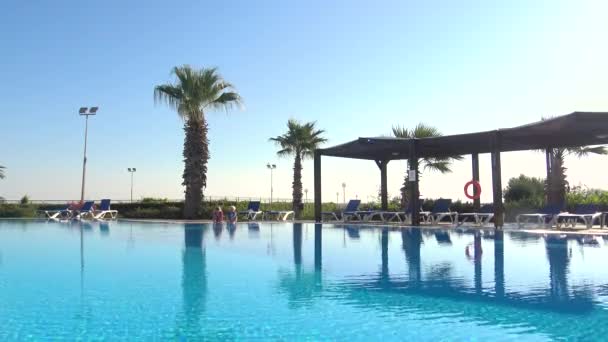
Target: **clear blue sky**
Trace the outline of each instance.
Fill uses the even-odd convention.
[[[13,200],[27,193],[34,199],[70,199],[79,197],[84,121],[76,114],[80,106],[100,105],[99,115],[91,119],[87,193],[89,198],[110,197],[120,199],[128,198],[129,178],[126,167],[137,167],[135,196],[182,198],[181,178],[183,133],[180,118],[166,106],[153,104],[153,87],[172,80],[170,70],[174,65],[217,66],[226,79],[235,84],[245,101],[244,111],[209,113],[211,152],[208,195],[268,196],[269,180],[266,161],[278,163],[275,180],[275,197],[291,196],[291,160],[277,160],[268,138],[282,133],[288,117],[315,121],[326,131],[332,145],[363,136],[387,134],[393,124],[411,126],[421,121],[438,126],[446,134],[513,126],[577,110],[608,111],[608,48],[606,42],[608,6],[605,1],[460,1],[254,1],[85,1],[48,2],[7,0],[0,3],[0,74],[4,77],[0,85],[0,165],[7,166],[7,178],[0,182],[0,195]],[[375,193],[380,179],[374,163],[328,159],[324,164],[324,198],[333,200],[341,182],[348,182],[348,197],[365,198]],[[425,175],[422,195],[462,197],[461,185],[470,178],[468,160],[464,160],[449,176]],[[569,161],[571,181],[606,188],[607,183],[599,170],[608,167],[605,157]],[[543,155],[521,153],[507,156],[503,178],[522,173],[543,175]],[[388,192],[396,196],[406,163],[390,163]],[[312,191],[312,161],[305,164],[304,183]],[[489,164],[482,167],[482,184],[489,174]]]

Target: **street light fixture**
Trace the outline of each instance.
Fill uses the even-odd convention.
[[[272,205],[273,195],[273,170],[276,169],[276,164],[273,164],[267,163],[267,167],[270,171],[270,205]]]
[[[307,197],[308,191],[307,187],[305,190],[304,188],[305,196],[305,202],[308,202]]]
[[[345,193],[346,183],[344,182],[342,183],[343,193],[343,203],[346,203],[345,198]]]
[[[133,201],[133,175],[136,171],[136,168],[129,168],[127,169],[131,176],[131,187],[130,198],[131,204]]]
[[[96,115],[96,114],[100,107],[94,106],[96,107],[81,107],[79,110],[79,116],[85,116],[85,129],[84,146],[83,169],[82,175],[81,194],[81,202],[85,201],[84,200],[85,187],[86,169],[86,165],[87,159],[86,155],[87,149],[88,125],[88,117],[92,115]]]

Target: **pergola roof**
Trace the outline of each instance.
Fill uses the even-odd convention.
[[[389,160],[408,159],[412,150],[412,145],[416,144],[416,157],[439,157],[480,153],[491,153],[494,145],[501,152],[543,149],[561,147],[572,147],[604,144],[608,144],[608,112],[575,112],[569,114],[517,127],[474,133],[444,136],[432,138],[408,139],[383,137],[361,138],[336,146],[319,150],[320,155],[339,157],[374,160]]]

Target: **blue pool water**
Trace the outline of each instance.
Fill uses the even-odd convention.
[[[506,231],[502,234],[489,230],[477,235],[472,231],[406,230],[306,224],[239,224],[233,227],[224,226],[114,222],[106,224],[65,223],[0,220],[0,340],[82,339],[137,340],[246,340],[259,339],[282,340],[348,340],[485,341],[608,340],[608,247],[602,239],[594,240],[551,238]]]

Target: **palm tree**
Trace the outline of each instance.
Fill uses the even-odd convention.
[[[0,179],[6,178],[5,177],[5,172],[4,174],[5,167],[0,165]]]
[[[564,165],[565,157],[571,155],[575,156],[579,158],[585,157],[591,154],[606,155],[608,152],[604,146],[597,146],[591,147],[585,146],[583,147],[561,148],[554,148],[549,150],[549,156],[551,164],[550,172],[548,176],[546,189],[547,201],[549,204],[562,205],[565,203],[566,196],[569,186],[566,175],[567,168]]]
[[[185,137],[183,154],[185,164],[182,183],[185,187],[184,217],[191,220],[199,215],[203,197],[203,189],[206,185],[207,164],[209,157],[208,140],[207,136],[208,126],[205,117],[205,111],[223,109],[228,110],[234,105],[241,105],[241,96],[234,91],[233,85],[223,79],[216,68],[210,68],[194,69],[187,65],[179,67],[174,67],[172,72],[176,77],[176,83],[159,85],[155,87],[154,92],[155,102],[164,102],[175,109],[184,122]]]
[[[288,130],[285,134],[269,139],[281,148],[276,154],[281,157],[294,156],[294,162],[293,189],[292,193],[293,199],[293,209],[295,213],[295,218],[299,219],[301,214],[302,196],[302,160],[313,156],[313,152],[317,149],[319,145],[328,140],[320,136],[324,133],[324,130],[317,130],[315,126],[316,122],[301,123],[294,119],[290,119],[287,124]]]
[[[423,123],[419,123],[412,129],[399,126],[393,126],[392,131],[393,135],[398,138],[412,139],[417,138],[429,138],[442,136],[441,132],[436,128]],[[423,170],[436,171],[443,173],[447,173],[451,172],[450,165],[453,160],[461,160],[462,156],[451,156],[453,157],[429,158],[422,158],[418,160],[418,165],[422,166]],[[406,172],[403,185],[401,189],[401,204],[404,208],[408,205],[409,201],[408,189],[409,181],[407,172]],[[419,179],[421,178],[422,174],[419,169],[417,171]]]

